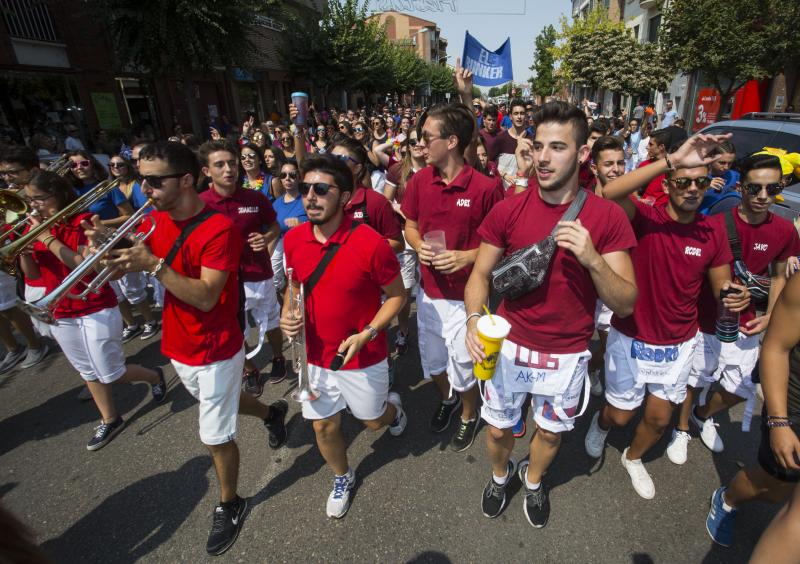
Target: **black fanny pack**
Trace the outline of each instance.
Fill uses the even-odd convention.
[[[734,257],[734,275],[747,287],[751,297],[751,303],[759,309],[765,310],[768,305],[768,301],[771,284],[771,278],[768,276],[758,275],[751,273],[743,260],[741,246],[735,224],[735,220],[733,214],[736,213],[736,207],[725,214],[725,220],[729,243]]]
[[[515,300],[537,289],[543,282],[557,246],[554,237],[558,225],[556,225],[547,238],[517,251],[501,260],[492,272],[492,280],[494,288],[504,299]],[[585,202],[587,195],[585,190],[581,188],[560,221],[572,221],[578,216]]]

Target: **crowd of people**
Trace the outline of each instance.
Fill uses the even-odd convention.
[[[243,523],[248,501],[238,495],[237,414],[262,419],[270,449],[286,443],[287,401],[260,402],[265,383],[278,384],[294,371],[303,376],[302,416],[311,422],[320,452],[334,476],[325,511],[332,519],[345,516],[356,481],[341,429],[344,410],[371,429],[402,435],[408,422],[390,354],[406,355],[411,344],[412,301],[416,303],[417,344],[424,378],[432,380],[438,403],[428,423],[432,434],[452,430],[451,450],[469,450],[483,425],[490,468],[480,500],[483,515],[497,518],[508,505],[507,485],[518,476],[524,490],[523,511],[532,527],[543,528],[551,516],[547,471],[579,416],[591,418],[584,446],[589,457],[603,458],[608,434],[642,415],[620,459],[637,494],[648,500],[656,496],[656,483],[641,460],[667,433],[669,461],[684,465],[693,433],[715,454],[725,448],[713,416],[744,402],[743,432],[749,430],[759,380],[764,394],[758,462],[712,493],[706,528],[716,544],[732,545],[736,513],[751,500],[788,500],[800,475],[800,321],[800,281],[796,275],[800,239],[794,225],[769,211],[788,180],[779,157],[765,152],[737,158],[729,136],[687,135],[675,111],[668,107],[659,129],[641,102],[630,117],[600,118],[588,107],[554,101],[538,106],[518,99],[499,107],[471,98],[471,73],[458,67],[456,77],[461,102],[425,108],[309,111],[290,105],[287,125],[246,119],[240,131],[209,131],[211,139],[201,144],[186,136],[133,144],[128,152],[110,155],[108,170],[83,148],[64,153],[60,170],[42,170],[37,154],[28,147],[5,147],[0,154],[0,177],[31,210],[20,224],[9,223],[7,241],[31,240],[21,252],[6,257],[6,272],[20,271],[20,291],[15,276],[0,273],[0,336],[7,350],[0,372],[37,365],[50,352],[41,335],[51,335],[83,380],[102,417],[86,448],[100,450],[124,428],[125,421],[113,404],[112,383],[149,381],[156,403],[169,393],[162,368],[126,365],[123,342],[161,335],[161,346],[185,387],[199,402],[199,436],[213,459],[220,491],[206,550],[219,555],[234,544]],[[113,282],[81,299],[70,293],[53,307],[54,325],[28,319],[26,307],[54,290],[138,210],[152,208],[136,231],[152,235],[109,250],[100,263],[114,270]],[[472,368],[489,360],[478,327],[487,309],[510,324],[489,380],[477,380]],[[720,193],[736,194],[737,205],[720,214],[700,214]],[[526,436],[528,414],[535,425],[526,460],[512,459],[514,440]],[[265,340],[272,354],[266,378],[253,355]],[[590,396],[604,396],[600,410],[586,414]],[[103,196],[85,207],[79,199],[102,189]],[[252,329],[260,336],[257,347],[243,338]],[[785,536],[770,534],[764,542],[787,543]],[[286,340],[298,358],[284,359]],[[596,333],[600,346],[590,353],[590,341]],[[386,329],[397,323],[392,344]]]

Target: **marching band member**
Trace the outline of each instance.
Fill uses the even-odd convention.
[[[243,523],[248,502],[237,494],[239,451],[235,441],[238,413],[255,416],[263,420],[269,434],[269,446],[275,450],[286,441],[285,416],[288,406],[283,400],[267,406],[242,391],[240,384],[244,361],[243,334],[238,319],[239,308],[238,275],[242,240],[229,219],[208,209],[195,190],[196,181],[200,173],[197,159],[189,148],[179,143],[160,142],[141,148],[139,165],[145,195],[153,200],[156,211],[151,214],[156,226],[152,236],[128,249],[111,251],[112,258],[106,262],[124,272],[149,271],[166,289],[163,314],[162,353],[170,359],[186,389],[199,401],[199,432],[201,440],[210,451],[220,485],[220,502],[213,512],[213,521],[206,548],[210,555],[222,554],[234,544]],[[92,225],[83,222],[90,240],[101,234],[104,228],[98,217],[92,217]]]
[[[341,411],[347,408],[370,429],[377,430],[387,425],[391,434],[398,437],[405,428],[407,421],[398,393],[389,392],[388,347],[384,331],[406,300],[397,258],[386,241],[376,230],[359,224],[355,225],[345,216],[344,208],[355,188],[352,175],[346,164],[329,154],[307,156],[301,167],[303,181],[299,187],[309,221],[291,229],[284,237],[286,264],[296,274],[284,297],[281,327],[288,338],[295,338],[305,331],[310,384],[319,391],[318,399],[302,402],[303,417],[312,421],[321,454],[334,473],[334,485],[327,502],[327,516],[342,518],[350,506],[350,494],[355,484],[355,474],[349,464],[341,428]],[[304,284],[306,327],[295,313],[291,295],[298,295],[300,283]],[[331,365],[338,353],[341,357],[341,371]],[[381,305],[381,293],[387,296]]]
[[[86,446],[89,451],[101,449],[124,428],[124,420],[116,409],[110,384],[143,381],[150,383],[153,399],[160,404],[166,396],[167,388],[161,368],[149,369],[136,365],[126,365],[122,345],[122,319],[113,290],[106,285],[98,294],[89,293],[85,299],[66,297],[59,302],[53,312],[57,322],[50,330],[69,361],[85,380],[103,420]],[[75,215],[40,234],[30,250],[21,256],[21,266],[26,279],[31,281],[40,280],[48,293],[54,290],[70,272],[82,262],[87,250],[87,240],[81,228],[81,220],[90,217],[85,213]],[[51,217],[76,199],[75,193],[67,180],[52,172],[38,171],[25,188],[25,198],[38,215],[31,220],[34,226]]]

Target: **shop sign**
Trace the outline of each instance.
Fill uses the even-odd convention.
[[[721,98],[719,92],[714,88],[702,88],[698,93],[695,105],[695,109],[692,126],[692,131],[695,132],[707,126],[716,122],[720,109]]]
[[[121,129],[122,125],[115,97],[113,93],[107,92],[91,92],[91,97],[99,125],[103,129]]]

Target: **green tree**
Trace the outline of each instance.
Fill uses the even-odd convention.
[[[635,94],[653,90],[664,90],[674,73],[659,44],[640,43],[632,36],[621,22],[613,22],[608,19],[607,10],[600,4],[585,17],[570,24],[564,17],[561,23],[562,29],[559,35],[560,42],[551,50],[560,65],[558,74],[562,80],[584,86],[605,89],[624,94]]]
[[[700,71],[720,92],[721,108],[725,110],[732,95],[749,80],[770,77],[797,63],[800,58],[800,37],[795,26],[800,16],[800,3],[771,0],[674,0],[664,15],[664,26],[659,39],[672,64],[685,74]]]
[[[550,95],[554,92],[556,85],[556,79],[554,73],[555,63],[555,59],[553,51],[556,45],[557,39],[557,33],[555,29],[552,25],[547,25],[539,34],[535,40],[535,48],[533,65],[529,69],[535,73],[534,77],[528,79],[532,87],[534,93],[544,96]]]

